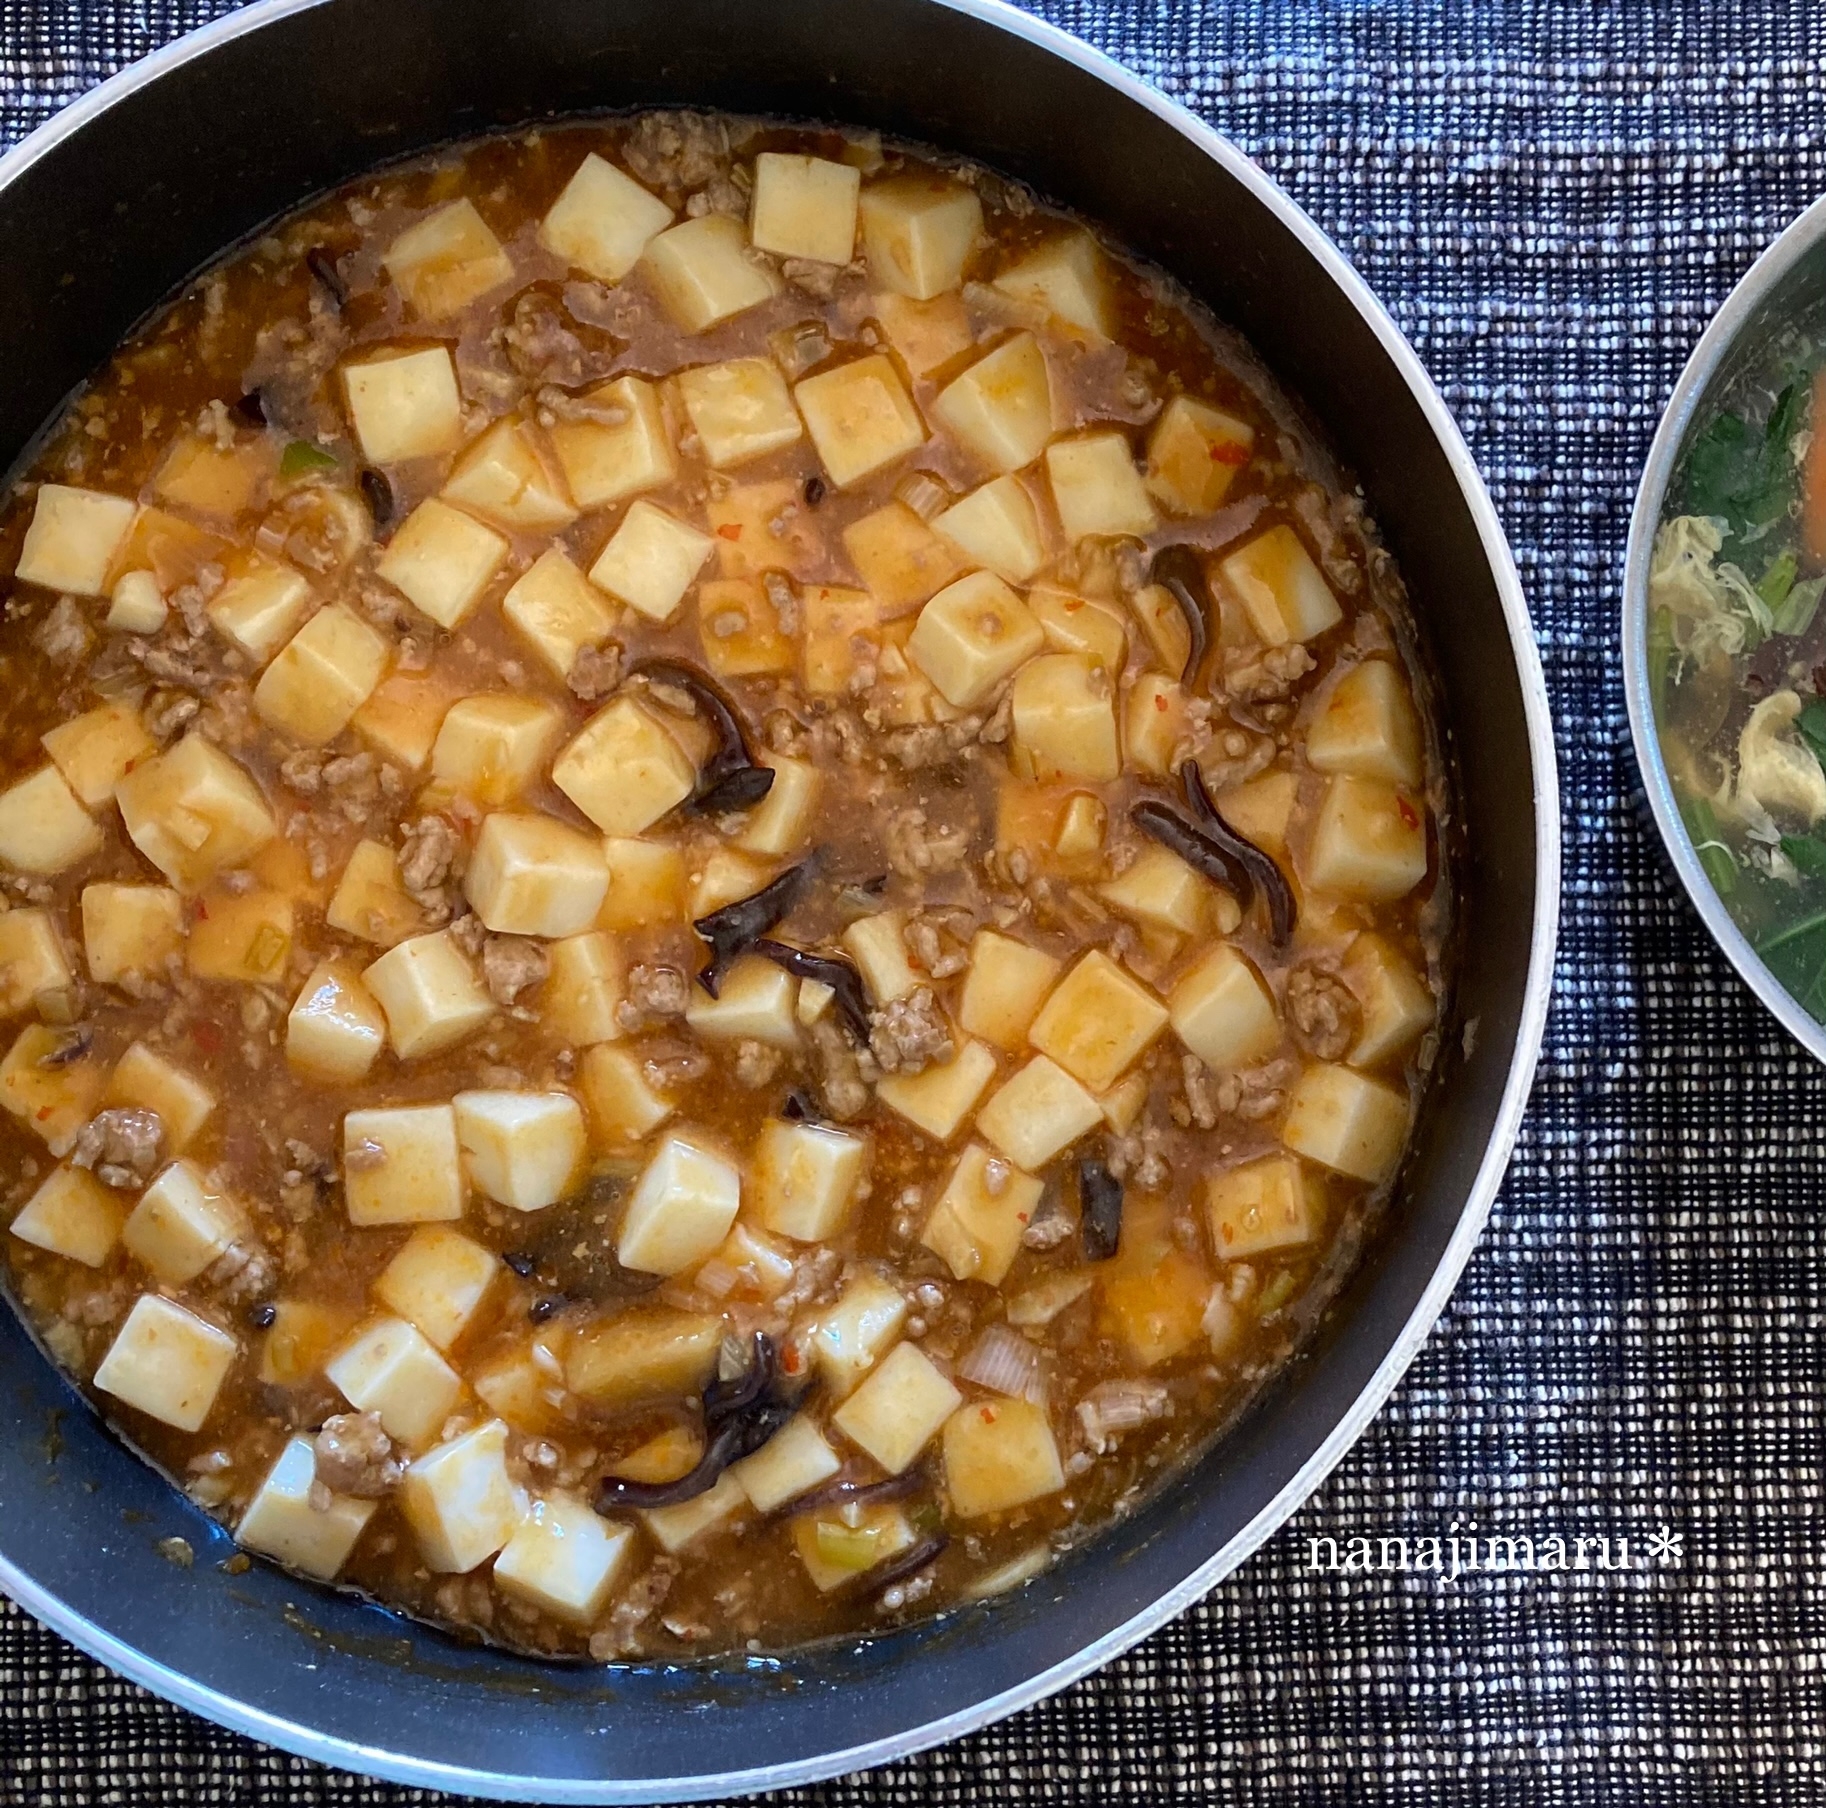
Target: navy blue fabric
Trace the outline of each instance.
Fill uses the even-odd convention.
[[[980,1737],[889,1769],[780,1798],[800,1803],[1387,1802],[1402,1804],[1817,1803],[1824,1799],[1821,1560],[1825,1083],[1709,949],[1662,859],[1640,804],[1616,669],[1617,590],[1632,488],[1658,414],[1690,345],[1743,268],[1826,183],[1826,87],[1818,13],[1803,0],[1146,0],[1043,0],[1037,8],[1202,114],[1251,153],[1332,233],[1393,311],[1455,408],[1510,533],[1538,628],[1558,718],[1568,829],[1565,928],[1556,1008],[1533,1107],[1492,1224],[1434,1338],[1376,1425],[1309,1506],[1202,1606],[1094,1679]],[[0,1613],[0,1801],[55,1808],[110,1802],[386,1804],[431,1798],[338,1775],[221,1733],[114,1680],[10,1607]],[[119,65],[223,9],[197,0],[0,0],[0,131],[11,141]],[[1313,1570],[1313,1539],[1450,1536],[1612,1539],[1582,1570],[1461,1575]]]

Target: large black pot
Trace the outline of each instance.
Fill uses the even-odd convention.
[[[422,1784],[547,1801],[645,1801],[799,1782],[902,1754],[1010,1712],[1105,1661],[1190,1602],[1267,1537],[1356,1438],[1435,1320],[1485,1218],[1526,1098],[1549,993],[1558,870],[1556,787],[1544,689],[1518,584],[1492,508],[1443,403],[1389,320],[1324,236],[1232,147],[1084,46],[989,0],[267,0],[153,57],[75,105],[0,164],[0,449],[22,449],[136,320],[232,240],[383,159],[556,115],[674,102],[862,124],[969,153],[1105,223],[1238,326],[1360,477],[1414,594],[1462,780],[1464,909],[1471,933],[1458,1013],[1476,1032],[1452,1037],[1395,1210],[1313,1344],[1226,1439],[1137,1516],[1016,1595],[922,1630],[752,1665],[621,1671],[549,1668],[458,1644],[264,1567],[224,1574],[228,1538],[112,1436],[0,1311],[0,1587],[86,1650],[162,1694],[261,1739],[338,1764]],[[177,1569],[155,1547],[177,1533],[198,1549],[195,1568]]]

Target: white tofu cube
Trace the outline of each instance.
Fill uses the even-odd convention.
[[[158,633],[168,619],[169,607],[156,579],[149,570],[137,569],[123,573],[115,582],[110,593],[110,606],[103,623],[111,631],[147,635]]]
[[[474,1569],[506,1546],[525,1510],[523,1497],[509,1476],[506,1461],[507,1426],[494,1419],[414,1459],[401,1482],[398,1495],[400,1509],[414,1535],[423,1562],[436,1573],[463,1573]]]
[[[156,1295],[141,1295],[93,1376],[94,1385],[127,1405],[181,1431],[195,1432],[206,1422],[220,1388],[240,1350],[235,1337],[174,1302]]]
[[[555,941],[549,949],[550,972],[540,995],[539,1010],[546,1029],[557,1042],[575,1049],[618,1039],[624,1034],[617,1013],[626,995],[626,960],[618,944],[602,931],[591,931]]]
[[[731,903],[761,891],[772,874],[768,867],[734,850],[716,847],[708,854],[700,871],[691,875],[685,913],[694,923]]]
[[[374,1298],[383,1306],[418,1329],[438,1349],[448,1352],[475,1320],[502,1266],[492,1251],[445,1225],[424,1225],[414,1231],[373,1283]]]
[[[613,631],[616,615],[559,546],[548,547],[502,597],[501,613],[558,679],[566,679],[581,650],[599,646]]]
[[[1088,536],[1147,536],[1159,523],[1126,435],[1119,431],[1100,431],[1053,442],[1046,450],[1046,466],[1056,508],[1067,540],[1073,542]]]
[[[802,1414],[793,1418],[752,1455],[732,1465],[730,1469],[757,1513],[770,1513],[835,1475],[841,1467],[841,1460],[809,1416]]]
[[[611,837],[636,836],[688,798],[697,785],[697,767],[666,727],[632,698],[616,698],[594,716],[560,754],[552,769],[552,781],[589,819]]]
[[[782,286],[769,269],[750,257],[742,223],[725,215],[713,213],[672,226],[648,241],[640,264],[672,319],[687,333],[701,333],[719,322],[772,299]]]
[[[551,429],[550,439],[573,498],[584,510],[599,507],[672,481],[677,471],[676,455],[657,389],[644,379],[630,376],[617,379],[588,392],[585,398],[609,419],[560,421]]]
[[[120,781],[115,792],[127,832],[141,853],[181,891],[200,891],[218,871],[242,865],[276,836],[277,827],[256,784],[236,762],[199,734],[192,733],[167,752],[139,764]]]
[[[137,711],[129,702],[108,702],[52,728],[41,737],[43,748],[74,794],[87,809],[98,810],[111,802],[118,780],[139,761],[157,752],[157,744],[146,731]]]
[[[1289,1155],[1270,1155],[1207,1177],[1207,1214],[1214,1254],[1224,1262],[1311,1243],[1323,1226],[1324,1193],[1299,1160]]]
[[[366,1077],[386,1042],[385,1014],[353,965],[342,961],[320,962],[305,982],[288,1014],[286,1048],[288,1062],[304,1075],[333,1083],[352,1084]]]
[[[1254,454],[1254,428],[1220,410],[1182,395],[1172,399],[1158,417],[1149,437],[1146,484],[1151,494],[1168,510],[1185,517],[1208,513],[1220,506],[1234,478]]]
[[[470,1180],[486,1197],[523,1212],[539,1211],[564,1197],[576,1185],[583,1168],[587,1140],[582,1112],[576,1100],[564,1092],[460,1091],[454,1098],[458,1139]]]
[[[802,622],[802,679],[804,690],[815,696],[846,697],[859,680],[859,666],[879,645],[879,607],[871,596],[847,587],[811,585],[802,588],[799,599]]]
[[[1020,1249],[1022,1238],[1039,1205],[1044,1190],[1042,1181],[1004,1163],[992,1170],[990,1152],[975,1142],[964,1149],[922,1231],[921,1243],[940,1257],[959,1280],[977,1280],[988,1286],[1000,1286]]]
[[[765,1229],[806,1243],[832,1239],[847,1221],[856,1190],[866,1168],[869,1147],[866,1139],[814,1123],[769,1120],[763,1127],[751,1164],[755,1213]]]
[[[1032,1023],[1029,1038],[1033,1046],[1094,1092],[1108,1091],[1167,1025],[1169,1012],[1151,992],[1137,982],[1099,948],[1085,954],[1058,985]]]
[[[854,166],[804,155],[764,151],[756,157],[749,233],[755,247],[785,258],[801,258],[836,265],[848,265],[854,250],[861,176]]]
[[[1062,1490],[1066,1479],[1045,1410],[1025,1400],[1000,1399],[990,1402],[975,1402],[958,1409],[943,1429],[945,1487],[952,1513],[962,1520],[1008,1511]]]
[[[917,1537],[904,1511],[896,1504],[864,1505],[852,1514],[836,1508],[798,1516],[791,1523],[793,1541],[808,1578],[821,1594],[829,1594],[851,1583],[914,1545]]]
[[[128,974],[163,974],[169,960],[182,954],[184,935],[181,898],[175,891],[161,886],[102,883],[85,886],[80,902],[85,959],[92,979],[99,984],[112,985]]]
[[[715,1251],[727,1237],[740,1204],[741,1173],[733,1163],[675,1133],[666,1138],[645,1169],[626,1207],[617,1242],[617,1257],[624,1267],[661,1275],[676,1274],[696,1265]]]
[[[425,929],[425,909],[403,887],[394,849],[365,837],[353,847],[325,913],[328,926],[386,949]]]
[[[353,1317],[353,1311],[317,1300],[282,1299],[274,1303],[274,1316],[261,1342],[258,1379],[268,1386],[295,1387],[318,1380],[329,1357],[347,1340]]]
[[[821,775],[812,763],[775,754],[762,760],[776,775],[764,800],[749,812],[735,842],[738,848],[764,857],[781,858],[797,851],[809,839],[813,814],[820,791]]]
[[[898,1338],[907,1316],[907,1302],[897,1287],[881,1275],[865,1270],[849,1282],[835,1303],[823,1312],[810,1330],[810,1354],[829,1393],[836,1398],[846,1397]]]
[[[423,1449],[433,1441],[461,1395],[462,1381],[419,1330],[399,1318],[383,1317],[369,1322],[324,1365],[324,1374],[358,1412],[376,1412],[386,1433],[411,1449]]]
[[[343,1159],[345,1202],[350,1224],[357,1226],[448,1221],[462,1217],[466,1192],[460,1159],[454,1110],[448,1104],[375,1108],[348,1112],[343,1120]]]
[[[961,1029],[1012,1053],[1026,1048],[1028,1031],[1063,964],[1057,957],[990,929],[978,930],[970,943],[970,962],[959,1004],[958,1018]]]
[[[1391,1178],[1399,1162],[1410,1122],[1410,1106],[1407,1093],[1337,1064],[1317,1063],[1309,1065],[1295,1084],[1280,1134],[1285,1147],[1325,1167],[1373,1185]]]
[[[965,566],[983,568],[1012,583],[1024,583],[1037,573],[1048,557],[1046,537],[1029,491],[1015,476],[1004,474],[974,490],[933,518],[931,530],[954,548]]]
[[[977,1131],[1018,1166],[1036,1172],[1103,1119],[1097,1101],[1079,1082],[1047,1056],[1038,1053],[999,1089],[978,1114]]]
[[[563,715],[555,705],[533,697],[487,694],[463,698],[446,711],[432,748],[431,769],[434,786],[447,793],[461,793],[484,807],[508,804],[523,794],[541,775],[563,725]]]
[[[80,596],[105,595],[113,562],[134,524],[137,506],[133,501],[109,494],[57,484],[39,485],[32,520],[27,530],[14,574],[17,581]]]
[[[1293,529],[1283,524],[1266,531],[1220,561],[1219,576],[1240,601],[1257,635],[1271,646],[1311,640],[1339,623],[1344,616],[1333,592]]]
[[[1437,1008],[1431,990],[1402,955],[1381,936],[1364,932],[1351,941],[1340,973],[1358,1001],[1362,1019],[1360,1035],[1348,1058],[1351,1066],[1376,1067],[1399,1056],[1433,1024]]]
[[[966,564],[906,503],[893,499],[843,529],[843,545],[869,593],[875,598],[886,620],[911,612],[963,572]]]
[[[673,210],[613,164],[592,151],[583,160],[540,225],[539,240],[545,248],[603,283],[616,284],[634,268],[650,240],[672,222]]]
[[[657,623],[671,621],[713,549],[712,538],[643,499],[635,501],[589,571],[589,581]]]
[[[995,1055],[982,1042],[965,1041],[949,1062],[931,1065],[917,1075],[890,1074],[882,1079],[876,1088],[879,1101],[934,1140],[947,1143],[955,1137],[996,1073]]]
[[[189,1283],[225,1253],[249,1229],[246,1214],[236,1200],[210,1189],[197,1165],[182,1158],[166,1167],[146,1189],[123,1226],[122,1243],[128,1253],[147,1267],[161,1282],[174,1287]]]
[[[798,442],[805,430],[779,369],[769,357],[745,357],[687,370],[678,377],[679,394],[708,461],[716,469],[727,469]]]
[[[621,1150],[644,1139],[671,1115],[674,1106],[654,1089],[639,1052],[607,1043],[586,1049],[579,1082],[597,1140],[605,1147]]]
[[[1128,688],[1124,713],[1124,752],[1127,763],[1145,773],[1163,780],[1171,776],[1191,733],[1190,700],[1183,686],[1157,672],[1142,672]]]
[[[444,499],[507,531],[540,532],[562,528],[578,514],[558,467],[530,422],[509,417],[493,423],[460,457],[440,493]]]
[[[898,1475],[908,1469],[963,1401],[963,1395],[916,1344],[900,1342],[833,1415],[833,1425],[890,1474]]]
[[[498,239],[466,196],[441,206],[400,233],[390,244],[381,261],[393,282],[416,312],[428,319],[442,319],[460,311],[471,302],[513,280],[514,268]]]
[[[593,925],[607,890],[608,874],[599,838],[584,835],[549,816],[495,811],[483,820],[464,879],[465,896],[488,929],[500,933],[556,938],[579,932]]]
[[[604,838],[604,853],[610,869],[610,882],[597,927],[607,930],[623,930],[684,921],[685,867],[680,848],[664,842],[612,835]]]
[[[959,286],[969,259],[983,233],[983,208],[974,190],[935,173],[907,173],[871,184],[859,197],[859,219],[863,248],[872,282],[879,289],[922,301]]]
[[[567,1494],[554,1494],[534,1501],[496,1560],[491,1573],[494,1584],[509,1595],[570,1624],[586,1628],[598,1618],[634,1555],[635,1535],[631,1527],[607,1523],[583,1500]]]
[[[43,1140],[54,1156],[67,1154],[92,1115],[102,1086],[102,1070],[92,1051],[71,1057],[70,1032],[33,1022],[20,1031],[0,1064],[0,1104]]]
[[[1096,888],[1099,896],[1127,917],[1147,928],[1185,935],[1198,935],[1209,923],[1215,890],[1200,874],[1163,846],[1145,846],[1121,876]]]
[[[921,611],[906,648],[909,658],[954,708],[968,710],[985,701],[1003,680],[1044,647],[1045,637],[1040,625],[1012,589],[992,572],[980,571],[958,580],[934,596]]]
[[[799,1041],[796,1010],[798,981],[782,969],[757,955],[739,959],[722,979],[718,997],[713,1000],[699,986],[693,986],[687,1008],[687,1025],[696,1035],[710,1041],[727,1043],[750,1039],[782,1050],[797,1048]]]
[[[1237,1069],[1263,1060],[1280,1046],[1283,1033],[1274,999],[1248,959],[1226,944],[1219,944],[1202,957],[1175,985],[1168,1000],[1173,1029],[1187,1048],[1210,1066],[1221,1071]]]
[[[445,629],[453,629],[472,612],[509,551],[506,539],[469,515],[434,497],[418,505],[401,525],[376,564],[376,573],[403,593],[421,611]]]
[[[164,1125],[164,1151],[171,1156],[181,1155],[195,1139],[215,1109],[217,1098],[203,1083],[142,1042],[135,1042],[122,1054],[108,1080],[102,1104],[155,1111]]]
[[[971,457],[992,471],[1011,472],[1021,469],[1038,457],[1053,433],[1053,398],[1045,354],[1032,334],[1018,334],[967,368],[938,394],[931,407],[938,421]]]
[[[1425,807],[1383,781],[1342,774],[1328,780],[1310,837],[1302,875],[1311,891],[1370,902],[1388,902],[1405,896],[1426,878],[1428,861]]]
[[[457,693],[451,675],[441,671],[419,674],[397,670],[387,676],[353,718],[352,726],[362,740],[385,760],[409,772],[419,772],[426,765],[445,714]]]
[[[879,1006],[908,995],[924,982],[909,961],[904,935],[907,912],[894,909],[858,919],[844,930],[840,938],[843,948],[856,963],[872,1001]]]
[[[243,569],[217,592],[207,606],[207,617],[215,628],[258,667],[266,664],[305,618],[314,604],[314,592],[306,579],[291,567],[256,554],[247,559]]]
[[[704,662],[715,676],[725,679],[789,672],[795,664],[795,646],[781,630],[779,612],[758,581],[748,578],[710,578],[699,589],[696,612]]]
[[[585,1326],[572,1340],[565,1361],[565,1382],[574,1394],[598,1407],[615,1409],[666,1402],[676,1404],[700,1392],[716,1368],[726,1328],[720,1316],[638,1304]]]
[[[16,908],[0,914],[0,1015],[12,1016],[41,1005],[54,1013],[70,1002],[67,996],[74,977],[49,912],[39,908]]]
[[[48,876],[61,872],[101,850],[104,835],[54,765],[48,765],[0,792],[0,862],[16,871]]]
[[[342,367],[350,418],[364,459],[373,465],[387,465],[454,451],[462,435],[462,406],[449,349],[442,344],[415,350],[388,353]]]
[[[748,1509],[748,1498],[740,1483],[731,1472],[726,1472],[709,1491],[676,1505],[641,1511],[640,1518],[655,1542],[669,1555],[677,1555],[712,1532],[725,1526],[738,1514]]]
[[[196,978],[251,984],[282,982],[293,942],[296,915],[290,894],[262,887],[240,894],[213,887],[202,899],[188,938],[187,961]]]
[[[968,308],[959,294],[951,291],[923,300],[887,292],[871,296],[871,307],[884,336],[914,380],[930,378],[974,348],[975,340]]]
[[[1121,771],[1121,752],[1115,702],[1116,684],[1109,669],[1087,653],[1046,653],[1032,659],[1017,672],[1011,691],[1011,728],[1010,763],[1017,776],[1037,783],[1071,782],[1108,783]]]
[[[374,628],[340,603],[330,603],[310,619],[272,661],[256,686],[253,699],[256,712],[272,727],[307,745],[323,745],[339,735],[380,683],[391,657],[391,646]]]
[[[379,1502],[334,1494],[321,1506],[315,1505],[315,1447],[313,1438],[300,1434],[290,1438],[242,1515],[234,1536],[242,1547],[271,1558],[290,1569],[326,1582],[341,1571]]]
[[[889,358],[879,352],[826,369],[800,382],[793,392],[827,476],[838,489],[850,488],[921,446],[927,437],[924,422]]]
[[[1337,682],[1308,730],[1307,759],[1314,768],[1327,773],[1350,774],[1413,789],[1424,780],[1424,749],[1419,721],[1401,673],[1388,659],[1368,659],[1350,669]]]
[[[405,940],[370,964],[361,975],[364,983],[385,1012],[393,1048],[403,1061],[426,1057],[456,1045],[488,1023],[495,1014],[495,1004],[477,980],[469,960],[445,930]]]
[[[1090,233],[1076,228],[1046,241],[1019,259],[994,279],[994,288],[1018,301],[1029,305],[1094,341],[1114,338],[1114,305],[1101,251]]]
[[[97,1269],[108,1259],[118,1241],[127,1214],[116,1194],[88,1170],[61,1165],[40,1185],[10,1223],[11,1234],[29,1245]]]

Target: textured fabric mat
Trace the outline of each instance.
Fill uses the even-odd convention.
[[[1773,0],[1221,0],[1047,1],[1039,9],[1196,109],[1255,155],[1340,242],[1413,340],[1459,417],[1509,530],[1538,626],[1559,721],[1569,838],[1558,1002],[1531,1114],[1494,1219],[1436,1334],[1390,1405],[1313,1502],[1205,1603],[1100,1676],[970,1741],[871,1774],[774,1799],[806,1804],[1327,1803],[1820,1803],[1825,1797],[1821,1512],[1826,1078],[1773,1027],[1703,939],[1645,824],[1615,670],[1615,600],[1632,487],[1660,408],[1694,339],[1742,269],[1826,182],[1826,79],[1817,9]],[[11,1606],[0,1609],[0,1803],[56,1808],[112,1803],[379,1805],[440,1799],[332,1773],[217,1731],[101,1671]],[[208,0],[0,0],[0,129],[10,142],[118,66],[222,9]],[[1348,1574],[1310,1567],[1314,1538],[1453,1536],[1611,1537],[1567,1572]]]

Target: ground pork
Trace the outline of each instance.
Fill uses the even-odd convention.
[[[860,1115],[867,1106],[870,1096],[857,1055],[828,1012],[810,1026],[814,1054],[818,1062],[820,1089],[827,1114],[837,1121],[848,1121]]]
[[[701,187],[722,171],[729,154],[728,128],[722,120],[686,111],[658,111],[643,115],[624,143],[621,157],[635,177],[648,186],[677,192]]]
[[[451,893],[462,851],[462,842],[451,824],[439,815],[428,815],[406,825],[401,832],[399,876],[403,889],[422,907],[433,922],[447,922],[456,907]]]
[[[511,320],[501,335],[510,364],[524,377],[547,385],[574,386],[584,382],[586,373],[583,342],[578,335],[565,325],[558,303],[550,296],[536,291],[522,295],[516,303]]]
[[[1279,701],[1286,698],[1303,677],[1316,668],[1316,662],[1305,646],[1295,643],[1281,646],[1225,649],[1222,658],[1222,688],[1232,698],[1241,702]]]
[[[535,940],[519,936],[490,935],[484,944],[482,954],[483,977],[486,988],[497,1004],[510,1008],[517,1003],[522,993],[541,984],[549,974],[550,961],[545,949]]]
[[[949,1062],[956,1050],[951,1031],[929,987],[921,986],[871,1013],[870,1048],[884,1073],[918,1074],[935,1062]]]
[[[157,1111],[135,1108],[112,1108],[101,1112],[81,1130],[69,1157],[75,1166],[91,1169],[104,1184],[119,1188],[145,1187],[159,1166],[164,1140],[164,1125]]]
[[[907,878],[954,870],[966,857],[971,840],[966,828],[932,825],[924,809],[914,806],[891,812],[884,829],[884,847],[893,870]]]
[[[85,654],[92,643],[92,637],[81,607],[74,596],[61,597],[34,633],[33,638],[40,651],[54,664],[65,665],[73,663]]]
[[[626,996],[617,1008],[617,1020],[625,1031],[638,1031],[650,1022],[678,1018],[685,1014],[690,995],[689,981],[679,968],[656,963],[638,963],[628,972]]]
[[[753,1089],[767,1085],[778,1075],[784,1058],[780,1050],[750,1039],[742,1039],[737,1044],[735,1054],[735,1076],[742,1086]]]
[[[567,676],[567,686],[581,701],[592,702],[613,691],[620,681],[622,651],[618,643],[609,640],[599,647],[585,647],[579,650]]]
[[[396,1485],[406,1466],[394,1452],[393,1442],[382,1426],[378,1412],[336,1414],[325,1421],[315,1440],[315,1478],[333,1493],[371,1499],[385,1495]]]
[[[1323,1061],[1341,1060],[1356,1040],[1361,1020],[1360,1008],[1354,995],[1340,979],[1316,967],[1302,965],[1291,971],[1286,984],[1286,1005],[1295,1036],[1306,1049]]]
[[[681,1567],[676,1559],[660,1555],[625,1592],[611,1612],[605,1626],[591,1635],[588,1647],[592,1658],[600,1662],[610,1662],[635,1648],[639,1629],[662,1605]]]

